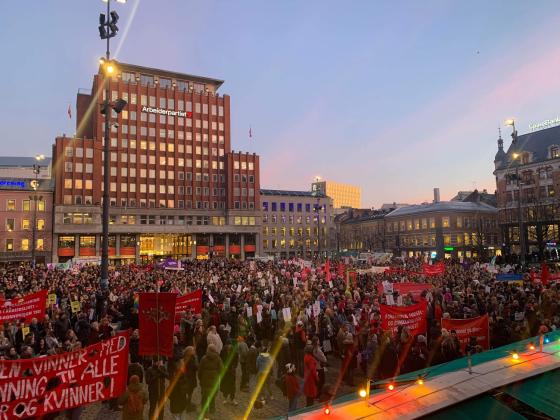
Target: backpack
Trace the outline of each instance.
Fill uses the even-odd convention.
[[[130,392],[126,404],[126,408],[128,413],[135,415],[142,415],[144,408],[144,402],[141,394],[138,390],[137,392]]]

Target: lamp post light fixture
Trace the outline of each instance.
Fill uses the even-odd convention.
[[[31,202],[33,200],[33,223],[32,232],[31,255],[31,260],[32,266],[34,269],[36,265],[36,261],[37,223],[37,212],[38,202],[42,200],[43,197],[37,195],[37,191],[39,186],[38,177],[40,173],[41,169],[40,162],[46,157],[42,154],[34,156],[37,162],[33,164],[33,172],[35,176],[32,184],[32,188],[35,192],[33,195],[29,196]]]
[[[518,192],[517,206],[518,216],[518,225],[519,235],[518,233],[520,248],[520,262],[523,266],[525,263],[525,255],[526,253],[524,228],[522,208],[522,197],[521,182],[519,172],[519,168],[521,157],[521,153],[514,152],[512,155],[512,162],[516,162],[515,169],[515,175],[514,175]],[[516,132],[514,128],[515,137],[516,136]],[[515,126],[512,124],[513,128]]]
[[[118,99],[112,104],[111,97],[110,83],[112,76],[116,71],[116,62],[111,60],[110,51],[110,39],[116,36],[118,29],[117,23],[120,18],[116,11],[111,11],[111,0],[103,0],[107,5],[107,13],[99,15],[99,35],[102,40],[106,40],[106,55],[99,60],[101,66],[103,70],[103,79],[105,91],[105,97],[100,111],[104,116],[105,120],[104,128],[103,161],[103,183],[102,236],[101,264],[100,281],[99,285],[100,289],[100,296],[103,301],[103,313],[105,310],[105,304],[106,294],[108,287],[108,268],[109,260],[108,256],[109,228],[109,211],[110,167],[109,163],[110,159],[110,130],[112,111],[118,114],[122,111],[127,104],[126,100]],[[126,0],[117,0],[118,3],[125,3]]]

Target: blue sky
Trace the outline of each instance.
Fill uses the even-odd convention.
[[[443,199],[451,198],[456,191],[476,188],[496,189],[492,174],[498,127],[505,118],[516,117],[519,133],[527,132],[529,124],[560,115],[560,45],[560,12],[556,1],[301,1],[129,0],[126,5],[116,5],[121,30],[112,48],[121,61],[225,79],[221,92],[232,97],[232,149],[259,153],[261,157],[261,183],[264,188],[307,189],[314,176],[362,186],[362,206],[369,207],[392,201],[414,203],[431,199],[433,186],[441,189]],[[65,112],[70,102],[74,107],[77,88],[89,88],[104,46],[97,33],[97,20],[105,5],[100,0],[10,2],[3,5],[0,51],[5,63],[1,72],[0,138],[4,146],[3,155],[50,154],[50,147],[56,135],[75,132]],[[507,148],[510,129],[502,126]],[[251,125],[253,138],[247,136]]]

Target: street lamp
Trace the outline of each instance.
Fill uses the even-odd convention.
[[[34,156],[37,162],[33,164],[33,171],[35,178],[32,184],[32,188],[36,193],[29,197],[31,202],[33,200],[33,216],[32,239],[32,245],[31,243],[32,253],[31,257],[32,263],[32,267],[35,268],[36,264],[36,247],[37,225],[37,211],[38,201],[42,201],[43,196],[38,196],[36,192],[38,188],[39,187],[38,178],[41,169],[40,162],[46,157],[42,154]]]
[[[517,207],[518,213],[518,226],[519,232],[520,254],[520,261],[523,266],[525,262],[525,253],[526,255],[525,245],[523,220],[522,207],[521,203],[522,197],[521,185],[519,173],[519,167],[521,155],[520,153],[514,152],[512,155],[512,161],[516,161],[515,170],[515,177],[518,193]],[[516,134],[515,128],[514,133]]]
[[[104,155],[103,188],[102,233],[101,271],[100,276],[100,284],[101,298],[105,300],[108,287],[108,274],[109,254],[108,250],[109,234],[109,208],[110,168],[109,164],[110,156],[110,135],[111,113],[113,109],[118,115],[128,103],[122,99],[118,99],[115,103],[111,103],[110,79],[116,70],[116,63],[111,60],[110,55],[110,39],[116,36],[118,29],[117,24],[119,17],[117,13],[110,8],[111,0],[103,0],[107,5],[107,14],[100,14],[99,19],[99,35],[102,40],[106,40],[106,53],[105,57],[100,59],[100,63],[104,71],[103,79],[105,90],[105,98],[101,107],[101,113],[105,117],[103,157]],[[117,0],[118,3],[125,3],[126,0]]]
[[[316,197],[317,201],[317,202],[314,207],[315,213],[316,211],[317,225],[317,236],[318,248],[317,246],[318,257],[321,258],[321,236],[320,215],[320,210],[322,206],[320,204],[320,199],[321,195],[319,191],[315,189],[312,193],[312,196]]]

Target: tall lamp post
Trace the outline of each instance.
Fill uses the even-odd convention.
[[[109,162],[110,158],[110,134],[111,114],[113,109],[118,115],[128,103],[122,99],[118,99],[113,103],[111,100],[110,80],[116,69],[116,64],[110,59],[110,39],[116,35],[118,31],[117,23],[119,18],[118,14],[110,8],[111,0],[103,0],[107,5],[107,14],[100,14],[99,19],[99,34],[101,39],[106,41],[106,53],[105,57],[100,59],[100,63],[104,72],[103,77],[105,92],[105,97],[100,112],[105,116],[103,157],[104,155],[103,185],[102,237],[101,269],[100,278],[100,287],[103,297],[108,287],[108,266],[109,262],[108,253],[109,229],[109,210],[110,168]],[[117,0],[118,3],[125,3],[127,0]]]
[[[37,212],[38,202],[42,200],[43,197],[37,195],[37,192],[39,185],[38,177],[40,173],[41,167],[39,162],[44,160],[45,156],[42,154],[35,156],[37,163],[33,164],[33,172],[35,176],[33,183],[32,188],[35,192],[31,197],[30,195],[30,201],[33,201],[33,218],[32,237],[32,241],[31,245],[32,253],[31,257],[32,263],[32,267],[35,268],[36,264],[36,256],[37,218]]]
[[[523,217],[522,208],[522,194],[521,185],[522,185],[519,174],[519,166],[521,163],[521,153],[515,152],[512,155],[512,161],[515,161],[516,166],[515,177],[518,194],[517,206],[518,214],[519,244],[520,242],[520,262],[523,266],[525,263],[526,247],[524,231]],[[517,144],[517,131],[515,127],[515,119],[509,119],[505,121],[505,126],[512,126],[512,135],[513,144]]]
[[[314,207],[316,213],[317,223],[317,238],[318,248],[317,246],[318,257],[321,258],[321,234],[320,215],[320,211],[321,207],[320,202],[320,192],[317,190],[313,190],[312,195],[317,198],[317,202]]]

